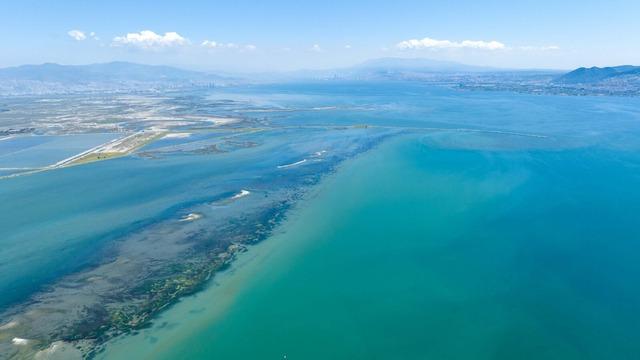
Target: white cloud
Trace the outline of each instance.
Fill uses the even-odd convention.
[[[319,44],[314,44],[311,48],[310,50],[316,52],[322,52],[323,50],[320,46]]]
[[[506,48],[506,45],[497,41],[489,41],[467,40],[461,41],[459,42],[447,40],[439,40],[426,37],[422,39],[414,39],[402,41],[395,46],[402,50],[436,49],[466,48],[469,49],[494,50],[502,50]]]
[[[349,44],[348,44],[343,47],[346,49],[350,49],[353,47]]]
[[[201,44],[202,47],[210,48],[214,48],[218,47],[218,43],[214,41],[210,40],[204,40]]]
[[[234,43],[219,43],[215,41],[211,40],[204,40],[201,44],[201,46],[210,49],[235,49],[243,51],[253,51],[257,49],[256,45],[251,44],[241,45]]]
[[[555,45],[550,45],[548,46],[521,46],[517,48],[524,51],[553,51],[560,50],[560,47]]]
[[[144,30],[138,33],[129,33],[123,36],[114,37],[112,44],[114,46],[121,46],[125,45],[137,47],[144,49],[162,48],[185,45],[189,43],[188,39],[184,38],[176,32],[167,32],[161,35],[149,30]]]
[[[87,37],[83,31],[77,30],[69,30],[67,34],[71,37],[77,41],[82,41],[86,39]]]

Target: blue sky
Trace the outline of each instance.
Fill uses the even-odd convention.
[[[75,64],[121,60],[158,64],[166,64],[205,70],[257,71],[348,66],[370,58],[387,57],[423,57],[483,65],[519,68],[569,68],[595,65],[640,64],[640,0],[595,1],[591,0],[485,1],[377,1],[296,1],[292,0],[270,1],[60,1],[0,0],[0,66],[48,62]]]

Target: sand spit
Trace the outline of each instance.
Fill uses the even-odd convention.
[[[144,130],[127,136],[113,140],[58,162],[51,166],[54,168],[107,159],[126,155],[143,146],[165,135],[164,131],[155,130],[147,131]]]
[[[43,350],[38,351],[34,356],[34,360],[56,360],[60,359],[71,360],[79,360],[83,358],[81,351],[76,348],[73,344],[67,342],[61,341],[57,341],[52,343],[49,347]]]
[[[182,118],[189,121],[203,122],[212,123],[215,127],[216,126],[226,125],[239,122],[243,119],[232,117],[210,116],[189,115]]]
[[[186,133],[169,133],[162,137],[164,139],[170,139],[174,138],[178,139],[183,138],[187,138],[191,136],[191,133]]]
[[[0,326],[0,331],[2,331],[10,329],[15,327],[20,324],[16,321],[11,321],[7,323]]]

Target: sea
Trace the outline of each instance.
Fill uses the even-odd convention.
[[[213,154],[198,158],[179,156],[152,162],[134,156],[0,180],[0,306],[14,307],[55,281],[94,266],[115,242],[161,218],[175,215],[167,210],[203,197],[213,184],[238,184],[231,174],[242,173],[253,179],[262,168],[301,161],[305,152],[346,146],[371,133],[385,134],[371,146],[346,156],[309,187],[267,238],[252,246],[193,295],[186,296],[157,315],[147,327],[108,340],[92,355],[97,359],[635,359],[640,357],[640,160],[640,99],[624,97],[563,96],[490,91],[470,91],[411,82],[327,82],[241,86],[208,90],[207,99],[234,101],[243,105],[233,109],[237,115],[258,117],[278,131],[254,134],[255,141],[267,145],[241,150],[232,158]],[[338,141],[334,132],[311,136],[321,129],[358,128]],[[306,145],[297,157],[291,155],[290,143]],[[261,177],[266,184],[280,177]]]

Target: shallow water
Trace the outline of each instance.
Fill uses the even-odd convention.
[[[180,218],[180,212],[197,203],[205,203],[223,194],[238,192],[242,187],[272,189],[272,185],[286,182],[277,171],[277,166],[294,162],[311,153],[336,146],[345,146],[333,152],[332,157],[350,146],[349,138],[358,137],[358,133],[343,132],[324,139],[328,135],[321,131],[291,131],[249,134],[242,138],[259,142],[259,146],[220,154],[186,155],[171,153],[152,159],[134,156],[39,173],[33,175],[1,180],[0,185],[0,263],[0,309],[37,291],[56,279],[95,263],[100,263],[109,253],[110,245],[126,239],[131,234],[163,221]],[[295,171],[290,176],[295,179]]]
[[[0,169],[5,170],[6,174],[22,169],[28,169],[48,166],[111,140],[118,138],[121,135],[113,133],[105,134],[92,134],[58,135],[22,136],[8,137],[4,140],[0,141]]]
[[[244,100],[253,117],[265,117],[270,125],[289,129],[252,135],[261,145],[222,157],[211,155],[196,157],[172,154],[151,161],[133,157],[41,174],[0,184],[0,195],[7,210],[12,203],[45,204],[14,211],[5,219],[0,286],[14,290],[4,302],[18,301],[58,277],[84,267],[88,258],[145,221],[157,222],[176,214],[165,210],[225,191],[237,191],[250,179],[260,179],[265,185],[285,179],[281,176],[264,176],[264,169],[297,162],[326,146],[349,146],[349,135],[339,139],[340,131],[310,136],[321,129],[365,123],[383,128],[402,128],[407,133],[341,165],[339,172],[322,182],[315,195],[300,203],[274,237],[251,249],[229,271],[215,277],[215,285],[162,313],[152,327],[110,343],[99,357],[109,359],[142,358],[326,358],[537,358],[636,358],[640,353],[633,334],[638,334],[640,291],[634,281],[640,273],[636,244],[640,189],[640,100],[631,98],[560,97],[461,91],[397,83],[389,84],[293,84],[227,89],[212,98]],[[178,144],[205,141],[207,136],[195,135],[189,138],[159,142],[145,149],[160,152]],[[94,209],[89,227],[83,209]],[[73,238],[50,229],[72,230]],[[68,198],[78,190],[89,195]],[[228,110],[242,115],[242,107]]]
[[[456,142],[437,149],[423,136],[411,136],[393,141],[345,165],[337,175],[324,182],[317,196],[308,200],[271,240],[204,292],[177,305],[158,319],[154,327],[113,343],[99,359],[150,358],[159,359],[258,358],[318,359],[339,358],[558,359],[632,358],[640,352],[635,336],[640,329],[640,292],[636,280],[640,273],[636,241],[640,233],[636,225],[640,201],[639,155],[598,149],[507,151],[458,149]]]

